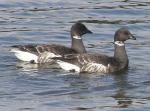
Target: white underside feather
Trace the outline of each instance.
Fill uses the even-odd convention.
[[[39,62],[38,61],[38,56],[34,54],[28,52],[17,50],[19,49],[13,49],[9,52],[14,52],[15,56],[20,60],[30,62],[32,60],[34,60],[35,63]]]
[[[57,55],[53,53],[49,52],[44,52],[38,55],[38,56],[34,54],[29,52],[21,51],[18,49],[11,49],[10,53],[11,52],[14,52],[15,56],[20,60],[22,61],[26,61],[29,62],[33,60],[35,63],[42,63],[51,62],[51,58],[56,57],[61,57],[61,55]]]
[[[66,62],[59,60],[57,60],[57,62],[60,66],[61,68],[67,71],[71,71],[74,70],[74,71],[79,73],[80,72],[80,68],[76,65]]]

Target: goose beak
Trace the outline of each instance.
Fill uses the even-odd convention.
[[[131,34],[129,35],[129,39],[136,40],[136,39],[135,35]]]
[[[86,33],[92,34],[93,32],[89,30],[88,29]]]

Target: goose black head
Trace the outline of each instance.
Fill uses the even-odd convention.
[[[91,31],[83,24],[79,22],[75,23],[71,28],[71,34],[73,38],[75,36],[80,38],[81,36],[88,33],[92,33],[92,31]]]
[[[137,40],[136,39],[133,35],[134,34],[130,34],[132,33],[126,28],[121,28],[115,32],[114,41],[119,41],[123,42],[129,39]]]

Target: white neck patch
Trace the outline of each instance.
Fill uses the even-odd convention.
[[[81,39],[81,37],[79,36],[73,36],[74,39]]]
[[[119,46],[124,46],[125,44],[121,41],[115,41],[115,44]]]

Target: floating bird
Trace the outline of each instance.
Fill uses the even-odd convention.
[[[45,62],[53,63],[54,61],[55,60],[49,58],[56,57],[60,57],[65,54],[85,53],[86,53],[86,49],[85,48],[82,39],[82,35],[89,33],[92,33],[85,25],[79,22],[76,22],[71,28],[71,35],[72,43],[71,48],[64,46],[56,44],[38,44],[20,45],[15,45],[11,48],[10,52],[13,52],[18,59],[24,61],[26,61],[32,63],[47,63]]]
[[[127,28],[121,28],[115,32],[114,39],[114,45],[115,49],[114,52],[114,56],[111,57],[103,54],[90,54],[86,53],[82,54],[73,54],[65,55],[62,57],[56,57],[52,59],[55,59],[62,69],[69,71],[82,72],[86,72],[91,73],[95,72],[102,73],[109,73],[119,71],[128,67],[128,63],[129,63],[128,57],[125,48],[125,41],[129,39],[137,40],[136,39],[132,34],[131,34]]]

